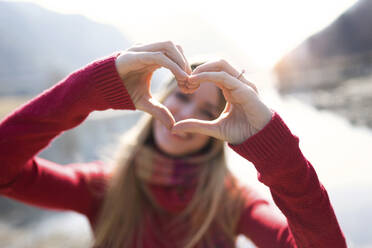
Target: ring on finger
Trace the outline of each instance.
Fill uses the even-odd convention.
[[[242,70],[238,76],[236,77],[239,81],[240,79],[243,75],[245,73],[245,69],[242,69]]]

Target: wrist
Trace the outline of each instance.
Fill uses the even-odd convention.
[[[229,144],[230,147],[238,153],[253,163],[260,161],[268,161],[273,159],[277,157],[282,157],[287,151],[289,146],[298,144],[298,138],[294,136],[279,115],[279,114],[272,110],[273,115],[271,120],[264,128],[254,135],[247,139],[243,143],[235,144]]]
[[[271,120],[274,114],[274,112],[268,108],[265,104],[262,103],[262,109],[260,111],[260,117],[257,124],[256,129],[259,131],[263,129]]]
[[[116,54],[115,63],[115,67],[120,78],[123,79],[126,73],[125,70],[125,66],[123,65],[124,59],[123,61],[124,57],[124,56],[122,52],[118,52],[117,56]]]
[[[256,131],[257,132],[261,130],[269,123],[273,116],[274,112],[267,107],[263,102],[259,101],[257,105],[253,107],[253,106],[246,107],[244,112],[246,113],[246,117],[248,121],[253,127]]]
[[[103,106],[96,107],[95,110],[101,110],[109,108],[116,109],[136,109],[121,78],[117,70],[116,63],[117,58],[119,54],[115,54],[104,59],[93,62],[88,68],[90,72],[92,82],[95,87],[98,94],[103,99],[102,103],[104,103]],[[94,101],[96,105],[98,101]]]

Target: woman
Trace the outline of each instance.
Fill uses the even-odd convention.
[[[256,87],[226,61],[209,62],[199,66],[192,72],[181,48],[169,41],[135,46],[119,54],[94,62],[72,74],[4,119],[0,126],[0,149],[1,159],[0,176],[1,194],[27,203],[47,208],[78,211],[88,217],[95,235],[94,247],[233,247],[237,234],[244,234],[259,247],[346,247],[345,240],[336,219],[325,189],[320,183],[312,166],[302,154],[298,146],[298,138],[292,134],[277,113],[268,109],[258,97]],[[143,121],[136,131],[132,131],[124,139],[124,143],[113,166],[107,166],[97,163],[61,166],[37,157],[37,153],[44,148],[59,134],[78,125],[94,110],[110,109],[137,109],[150,113],[153,118]],[[229,147],[254,164],[259,174],[259,180],[270,188],[273,198],[285,217],[276,215],[269,204],[252,191],[241,186],[227,168],[224,158],[223,145],[225,141],[229,143]],[[153,99],[149,91],[152,72],[160,67],[165,67],[174,74],[178,87],[169,87],[161,103]]]

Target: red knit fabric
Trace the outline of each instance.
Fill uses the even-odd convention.
[[[4,196],[44,208],[76,211],[87,216],[93,226],[102,202],[102,196],[93,192],[89,180],[105,176],[105,166],[100,163],[73,164],[62,166],[35,156],[43,149],[59,134],[80,124],[93,110],[120,109],[136,109],[115,68],[115,55],[96,61],[72,74],[28,103],[20,107],[2,121],[0,125],[0,193]],[[259,180],[269,187],[275,202],[284,215],[277,215],[268,202],[257,196],[250,199],[241,216],[237,232],[245,235],[259,247],[267,248],[286,247],[346,248],[345,240],[336,219],[326,191],[318,179],[313,167],[300,151],[297,137],[292,134],[278,114],[274,113],[272,120],[258,133],[239,145],[229,145],[239,154],[253,163],[259,174]],[[175,209],[185,203],[185,199],[180,199],[177,189],[153,186],[152,191],[159,202]],[[147,235],[155,240],[146,240],[145,247],[163,247],[155,245],[161,243],[158,238]],[[160,239],[166,240],[166,234]]]

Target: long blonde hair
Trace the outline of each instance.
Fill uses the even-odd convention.
[[[108,183],[104,202],[94,229],[95,240],[94,247],[129,248],[134,244],[141,248],[141,236],[145,214],[159,208],[151,194],[143,184],[136,176],[133,164],[133,156],[136,150],[146,142],[152,134],[152,117],[146,115],[135,127],[123,136],[121,146],[114,164],[114,169],[111,177],[106,179]],[[222,231],[231,244],[235,243],[237,224],[239,220],[241,210],[244,204],[245,198],[236,178],[230,173],[226,163],[223,141],[211,138],[213,142],[222,148],[218,158],[214,161],[213,166],[204,166],[201,172],[195,192],[192,199],[185,208],[170,225],[176,225],[188,218],[191,225],[184,235],[184,239],[180,241],[179,246],[188,248],[197,246],[203,242],[211,245],[213,235],[210,231],[211,222]],[[176,84],[173,81],[161,95],[161,102],[174,90]],[[221,101],[224,107],[225,102]]]

